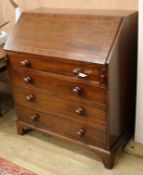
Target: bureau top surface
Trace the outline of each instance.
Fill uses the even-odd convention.
[[[99,11],[71,10],[56,10],[40,9],[36,9],[36,10],[24,12],[19,20],[10,36],[8,41],[5,47],[6,50],[33,54],[61,58],[67,59],[71,59],[83,61],[100,64],[105,64],[107,60],[112,49],[112,47],[122,22],[123,16],[125,16],[129,13],[126,12],[104,11],[97,10]]]

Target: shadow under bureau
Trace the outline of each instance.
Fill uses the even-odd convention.
[[[14,28],[5,47],[7,54],[7,58],[8,68],[12,86],[14,99],[17,113],[17,130],[18,134],[22,135],[30,129],[41,131],[70,142],[84,146],[96,152],[101,158],[106,168],[112,168],[114,163],[115,154],[117,150],[122,144],[126,142],[133,130],[135,109],[136,72],[137,32],[137,13],[130,11],[71,10],[43,9],[45,8],[24,12]]]

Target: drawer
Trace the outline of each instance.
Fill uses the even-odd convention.
[[[103,148],[106,148],[106,128],[104,127],[99,127],[95,128],[91,127],[86,124],[79,124],[75,122],[72,121],[72,122],[66,119],[58,117],[54,115],[42,113],[38,111],[33,110],[17,105],[18,119],[18,121],[21,121],[25,123],[29,124],[37,129],[41,129],[47,132],[49,131],[49,132],[65,138],[84,143],[88,145],[99,146]]]
[[[35,87],[40,89],[44,89],[46,90],[45,94],[47,91],[51,91],[57,93],[58,93],[69,96],[75,98],[85,99],[99,103],[106,104],[106,94],[107,90],[105,87],[101,87],[94,82],[88,82],[81,80],[76,79],[62,76],[54,75],[56,74],[51,74],[44,72],[32,70],[12,69],[9,69],[13,85],[28,88],[33,88]]]
[[[60,95],[61,94],[44,94],[34,89],[27,89],[16,87],[14,87],[13,90],[14,98],[16,103],[19,104],[23,105],[32,109],[36,109],[42,112],[45,112],[50,114],[54,114],[62,117],[68,119],[75,121],[79,123],[89,123],[94,126],[99,125],[106,125],[106,109],[105,105],[99,105],[95,103],[87,101],[82,100],[70,99],[68,97]]]
[[[72,77],[75,77],[79,79],[93,80],[94,81],[99,82],[101,81],[101,77],[102,71],[103,66],[85,62],[70,60],[64,60],[61,58],[57,58],[43,57],[34,55],[26,54],[12,54],[12,52],[9,56],[9,65],[14,68],[22,68],[39,70],[41,71],[48,72],[60,75]]]

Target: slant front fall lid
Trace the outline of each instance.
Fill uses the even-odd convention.
[[[20,20],[14,29],[5,47],[6,50],[40,55],[54,57],[60,57],[68,59],[72,59],[101,64],[105,64],[117,34],[122,21],[122,16],[110,16],[108,10],[108,15],[100,15],[99,10],[96,16],[96,12],[89,14],[84,11],[84,13],[76,13],[72,11],[68,10],[66,14],[65,10],[64,13],[57,13],[55,9],[54,13],[50,10],[39,9],[34,11],[28,12],[23,13]]]

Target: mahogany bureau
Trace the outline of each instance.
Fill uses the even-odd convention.
[[[30,129],[41,131],[70,142],[84,146],[96,152],[101,158],[106,168],[112,168],[114,163],[115,154],[117,150],[129,137],[133,129],[134,122],[135,106],[136,75],[137,25],[137,12],[129,11],[72,10],[43,9],[45,8],[24,12],[15,27],[5,47],[8,59],[8,66],[17,114],[17,130],[18,134],[22,135]]]

